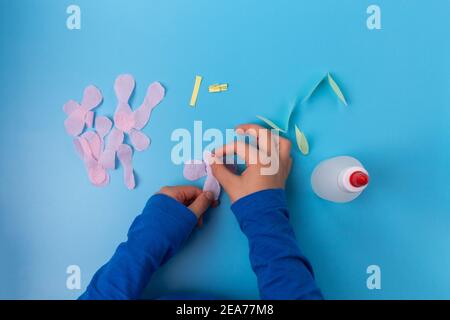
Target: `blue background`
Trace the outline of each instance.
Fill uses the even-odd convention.
[[[170,158],[172,131],[177,128],[193,129],[193,120],[202,120],[204,128],[227,129],[244,122],[254,122],[258,113],[282,124],[293,99],[303,96],[320,76],[330,71],[341,86],[349,102],[348,109],[341,105],[328,87],[322,87],[314,98],[296,112],[293,122],[300,125],[310,139],[311,153],[306,157],[293,150],[294,165],[287,188],[292,220],[301,248],[313,264],[319,286],[327,299],[450,298],[450,199],[449,190],[450,42],[448,38],[450,1],[375,1],[381,7],[382,29],[370,31],[366,26],[366,9],[373,1],[260,1],[180,1],[99,1],[78,0],[74,3],[81,7],[81,30],[67,30],[66,23],[68,1],[26,1],[0,0],[0,148],[0,298],[47,298],[72,299],[80,295],[95,271],[110,258],[118,244],[126,238],[127,229],[150,195],[162,186],[184,183],[181,167],[173,164]],[[112,82],[121,73],[133,73],[138,84],[131,106],[139,106],[151,81],[160,80],[167,89],[167,95],[144,130],[153,140],[149,150],[134,155],[134,164],[138,179],[138,188],[129,192],[123,184],[121,168],[111,173],[111,185],[100,189],[90,185],[83,165],[74,150],[71,139],[64,131],[62,105],[69,99],[80,100],[85,85],[94,84],[102,90],[105,100],[96,113],[112,116],[116,105]],[[223,194],[220,208],[210,212],[203,228],[196,231],[182,251],[154,275],[144,297],[150,298],[171,292],[207,292],[226,298],[258,298],[256,279],[249,266],[247,242],[229,209],[229,198]],[[361,160],[371,175],[371,185],[359,198],[348,204],[334,204],[318,199],[312,192],[309,183],[311,171],[319,161],[336,155],[352,155]],[[67,290],[66,285],[66,267],[72,264],[80,265],[82,273],[82,290]],[[382,274],[382,290],[368,290],[366,268],[372,264],[380,265]],[[188,106],[196,74],[204,77],[196,109]],[[225,81],[231,85],[227,93],[208,94],[207,85]]]

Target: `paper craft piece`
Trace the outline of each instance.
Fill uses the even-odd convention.
[[[280,131],[284,133],[286,133],[286,130],[282,129],[273,122],[272,121],[268,119],[258,115],[257,118],[264,122],[269,126],[274,129]]]
[[[213,176],[212,171],[210,166],[211,160],[211,155],[209,152],[205,152],[202,160],[191,160],[186,162],[183,170],[183,174],[185,178],[191,181],[194,181],[206,176],[206,179],[203,188],[204,191],[209,191],[213,193],[215,201],[219,198],[221,189],[217,179]]]
[[[206,169],[207,174],[206,179],[203,188],[204,191],[211,191],[214,196],[214,200],[218,200],[220,195],[221,189],[220,185],[216,178],[213,176],[211,167],[207,164]]]
[[[104,116],[96,117],[95,124],[95,131],[87,131],[80,135],[80,137],[75,138],[73,142],[78,153],[84,162],[88,173],[89,180],[96,186],[102,187],[109,183],[109,176],[106,169],[107,169],[100,160],[101,160],[105,153],[104,148],[104,138],[108,133],[112,126],[111,120]]]
[[[131,190],[135,188],[135,181],[132,163],[132,150],[130,146],[125,144],[121,144],[118,149],[117,151],[117,155],[121,163],[124,170],[124,180],[125,184],[129,190]]]
[[[100,91],[95,86],[91,85],[85,88],[81,104],[79,104],[73,100],[69,100],[63,107],[64,112],[68,115],[67,119],[63,122],[67,133],[72,136],[77,136],[83,132],[85,125],[88,127],[92,127],[93,122],[94,114],[91,110],[95,108],[100,104],[102,100],[102,96]]]
[[[74,138],[73,142],[78,153],[84,162],[88,173],[89,180],[96,186],[102,187],[109,183],[109,176],[106,171],[98,162],[96,157],[98,154],[98,147],[100,144],[100,138],[95,132],[89,131],[79,137]]]
[[[323,81],[325,78],[325,76],[322,76],[319,80],[312,88],[304,98],[303,97],[302,104],[309,100],[314,93]]]
[[[211,93],[215,93],[225,91],[227,91],[228,87],[228,84],[213,84],[208,87],[208,91]]]
[[[117,77],[114,87],[118,102],[114,117],[115,126],[121,131],[130,135],[130,139],[132,144],[137,151],[142,151],[148,148],[150,144],[150,140],[144,133],[140,131],[148,122],[153,108],[160,103],[164,96],[165,90],[159,82],[154,82],[148,87],[146,96],[142,104],[137,110],[133,112],[129,104],[129,100],[131,95],[134,90],[135,82],[133,76],[124,74]]]
[[[309,152],[309,145],[305,135],[304,134],[297,126],[295,126],[295,130],[296,138],[297,145],[302,154],[307,155]]]
[[[330,73],[328,73],[328,80],[329,84],[337,96],[345,106],[348,106],[347,102],[342,92],[337,84],[332,77]]]
[[[190,106],[193,107],[196,105],[197,98],[200,86],[202,79],[202,77],[197,75],[195,79],[195,82],[191,98],[190,102]]]
[[[105,147],[103,153],[100,155],[99,162],[104,168],[109,169],[115,169],[115,160],[116,152],[121,144],[122,144],[124,139],[124,135],[122,131],[118,130],[117,128],[113,128],[110,133]]]
[[[102,141],[100,137],[96,132],[92,131],[88,131],[84,133],[79,137],[86,139],[86,140],[89,144],[89,146],[91,154],[95,161],[98,161],[99,158],[103,148],[102,143]]]
[[[107,134],[108,134],[112,127],[112,122],[108,117],[104,116],[97,116],[95,120],[95,127],[97,132],[102,140],[102,142]]]
[[[206,171],[206,163],[200,160],[191,160],[186,162],[185,163],[183,171],[183,174],[185,178],[191,181],[194,181],[199,179],[202,177],[206,176],[207,172]]]

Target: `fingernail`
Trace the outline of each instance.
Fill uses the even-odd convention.
[[[206,198],[211,201],[212,201],[214,200],[214,196],[212,192],[208,191],[206,191],[205,194]]]

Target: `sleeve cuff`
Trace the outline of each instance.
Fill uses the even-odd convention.
[[[197,218],[193,212],[188,208],[173,198],[163,194],[154,194],[148,201],[144,210],[145,213],[147,208],[152,208],[149,212],[156,211],[153,208],[158,209],[157,211],[169,215],[173,218],[173,221],[178,221],[180,225],[185,226],[190,232],[196,226],[197,222]]]
[[[231,209],[236,216],[239,222],[245,219],[249,216],[257,214],[261,212],[268,211],[272,211],[278,209],[287,209],[287,202],[284,189],[265,189],[267,190],[258,191],[242,198],[236,201],[231,207]]]

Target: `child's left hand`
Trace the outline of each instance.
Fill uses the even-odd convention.
[[[207,210],[210,206],[214,207],[218,207],[218,201],[214,200],[214,196],[210,191],[205,192],[197,187],[187,185],[185,186],[166,186],[162,188],[158,193],[166,195],[174,199],[189,208],[194,214],[198,219],[198,223],[200,227],[203,223],[202,216]]]

